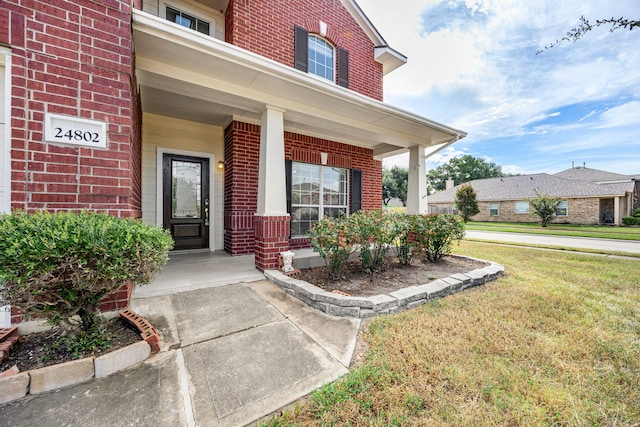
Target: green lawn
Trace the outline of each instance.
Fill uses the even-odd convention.
[[[538,426],[559,425],[592,426],[609,425],[630,426],[640,422],[640,261],[604,258],[583,254],[523,249],[483,243],[463,241],[455,252],[501,263],[506,267],[506,276],[494,282],[447,297],[399,314],[374,318],[363,333],[369,349],[366,357],[343,378],[318,390],[293,410],[266,422],[270,426],[298,425],[457,426],[484,426],[505,425]]]
[[[583,225],[555,224],[551,224],[544,228],[535,223],[513,223],[491,222],[467,222],[466,229],[473,230],[522,233],[533,234],[541,234],[560,235],[580,237],[602,238],[628,240],[640,240],[640,227],[591,226]]]

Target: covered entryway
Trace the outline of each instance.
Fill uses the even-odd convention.
[[[278,253],[290,247],[290,215],[287,203],[285,160],[362,171],[371,186],[362,195],[362,209],[381,207],[381,160],[392,155],[409,151],[411,167],[408,204],[410,211],[426,212],[426,199],[425,156],[449,145],[467,134],[337,85],[322,81],[292,67],[280,64],[220,40],[178,27],[159,17],[133,10],[133,31],[136,55],[136,78],[139,85],[143,115],[143,156],[142,160],[143,220],[151,222],[159,218],[152,214],[154,189],[149,187],[154,148],[166,147],[215,153],[215,214],[213,218],[215,249],[223,248],[236,255],[254,253],[257,269],[276,268]],[[195,138],[186,137],[184,129],[196,126],[202,129],[209,127],[216,136]]]

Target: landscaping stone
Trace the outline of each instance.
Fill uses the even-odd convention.
[[[4,377],[0,377],[0,404],[7,403],[17,399],[23,398],[27,393],[29,389],[30,377],[27,372],[23,372]]]
[[[333,292],[328,292],[307,282],[287,276],[276,270],[266,270],[264,274],[266,278],[290,294],[312,307],[331,315],[360,318],[367,318],[382,314],[389,314],[416,307],[425,303],[432,299],[442,297],[462,290],[471,286],[476,286],[495,279],[504,272],[504,267],[495,263],[489,263],[490,265],[481,269],[476,269],[463,274],[459,273],[418,286],[412,286],[394,291],[389,294],[382,294],[368,297],[348,296]],[[468,257],[462,257],[477,261],[488,262]]]
[[[98,357],[95,360],[95,378],[102,378],[130,367],[142,362],[148,358],[151,352],[151,346],[145,341],[141,341],[134,344],[122,348]]]
[[[91,380],[94,376],[94,357],[82,359],[29,371],[30,381],[29,394],[38,394]]]

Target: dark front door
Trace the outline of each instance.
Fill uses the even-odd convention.
[[[169,154],[164,154],[163,161],[163,227],[170,230],[175,242],[175,250],[209,248],[209,216],[210,212],[209,193],[209,159]]]

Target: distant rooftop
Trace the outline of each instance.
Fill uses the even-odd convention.
[[[568,171],[563,171],[558,174],[550,175],[545,173],[537,174],[475,180],[470,182],[476,193],[479,201],[520,200],[536,197],[537,192],[563,198],[610,197],[619,196],[624,196],[626,192],[631,192],[634,188],[634,183],[630,176],[618,175],[618,179],[625,178],[623,182],[600,184],[594,183],[586,179],[567,179],[559,175]],[[453,203],[457,189],[463,184],[428,196],[428,203]],[[591,171],[602,172],[596,170]]]
[[[625,175],[601,170],[589,168],[583,166],[581,167],[575,167],[553,174],[554,176],[566,179],[594,182],[601,181],[607,181],[628,180],[635,177],[632,175]]]

